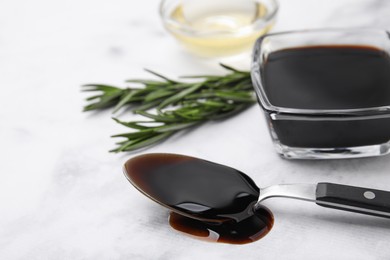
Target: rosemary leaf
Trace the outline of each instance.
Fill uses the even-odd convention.
[[[118,123],[130,128],[141,130],[149,128],[144,126],[137,124],[139,123],[132,121],[134,122],[124,122],[116,118],[111,118]]]
[[[154,120],[156,122],[174,122],[178,121],[174,118],[166,116],[162,116],[154,114],[149,113],[145,111],[140,110],[136,110],[135,113],[143,116]]]
[[[158,106],[161,102],[161,100],[155,100],[153,101],[145,102],[145,103],[137,107],[137,110],[140,111],[146,111],[153,108]]]
[[[137,92],[132,91],[130,91],[125,95],[124,96],[124,97],[120,99],[120,100],[115,107],[113,111],[113,113],[117,112],[118,110],[128,103],[135,94]]]
[[[198,123],[196,122],[191,122],[189,123],[185,123],[177,124],[167,125],[155,128],[155,131],[161,133],[165,132],[169,132],[176,131],[191,127],[192,126]]]
[[[165,107],[182,99],[186,96],[194,92],[199,89],[202,85],[201,83],[197,83],[190,87],[190,88],[183,90],[177,94],[172,96],[169,98],[163,101],[159,106],[160,109]]]
[[[166,81],[170,83],[173,83],[174,84],[179,82],[170,79],[160,74],[148,69],[145,69],[146,71],[160,78],[161,78]]]
[[[163,98],[172,95],[174,93],[173,91],[162,88],[162,89],[157,90],[148,94],[145,98],[145,102],[148,102],[153,101],[157,99]]]
[[[117,148],[110,151],[111,152],[116,152],[133,151],[147,147],[151,145],[156,144],[172,135],[174,133],[170,132],[166,132],[160,134],[149,137],[138,141],[130,141],[126,142],[121,146]]]

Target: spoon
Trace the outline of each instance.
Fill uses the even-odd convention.
[[[198,220],[210,222],[220,222],[233,220],[240,222],[253,215],[253,212],[262,208],[261,202],[270,198],[277,197],[302,200],[316,203],[321,206],[342,210],[389,218],[390,214],[390,192],[366,188],[350,186],[332,183],[304,184],[287,184],[275,185],[264,188],[258,188],[252,179],[244,173],[227,166],[188,156],[173,154],[146,154],[129,159],[124,166],[124,173],[126,177],[138,190],[151,199],[179,214]]]

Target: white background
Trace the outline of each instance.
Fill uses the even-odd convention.
[[[121,166],[132,154],[108,154],[115,142],[108,136],[128,130],[112,122],[110,111],[95,113],[81,113],[86,95],[80,92],[80,84],[100,82],[122,85],[125,79],[137,77],[149,77],[141,68],[149,68],[173,77],[181,75],[223,73],[215,61],[200,59],[187,54],[163,28],[157,13],[158,1],[90,0],[57,1],[41,0],[30,1],[0,0],[0,259],[266,259],[390,259],[390,220],[326,209],[303,202],[272,200],[265,203],[275,214],[275,227],[264,239],[251,244],[241,246],[208,243],[190,238],[171,229],[167,222],[168,211],[146,198],[128,184],[121,172]],[[390,157],[332,161],[289,161],[279,158],[273,149],[260,108],[255,106],[238,116],[222,123],[210,123],[186,134],[177,136],[147,151],[181,153],[196,156],[232,166],[246,172],[261,186],[283,183],[327,181],[390,190]],[[273,31],[326,27],[371,26],[390,30],[390,1],[374,0],[282,0],[278,24]],[[230,63],[244,69],[249,67],[248,58]]]

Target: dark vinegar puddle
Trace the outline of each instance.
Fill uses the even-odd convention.
[[[236,244],[243,244],[255,241],[267,234],[273,225],[273,216],[269,210],[261,206],[254,212],[254,206],[258,199],[260,190],[249,176],[235,169],[204,160],[187,156],[172,154],[148,154],[131,158],[125,165],[125,174],[128,180],[140,191],[149,198],[170,209],[176,213],[171,213],[170,223],[173,228],[182,232],[212,241]]]
[[[187,217],[171,211],[169,218],[169,223],[174,229],[196,238],[210,242],[216,242],[234,244],[245,244],[257,241],[266,235],[272,228],[274,222],[272,213],[266,207],[259,207],[254,214],[245,219],[238,222],[234,221],[216,222],[210,222],[202,221]]]

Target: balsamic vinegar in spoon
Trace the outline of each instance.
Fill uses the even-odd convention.
[[[235,169],[226,166],[187,156],[171,154],[147,154],[130,159],[125,165],[125,174],[127,178],[134,186],[151,199],[172,210],[170,217],[170,223],[173,228],[191,235],[213,241],[237,244],[243,244],[258,240],[269,232],[273,224],[273,214],[260,203],[266,199],[276,197],[302,200],[315,203],[320,206],[379,217],[390,218],[390,192],[369,188],[322,182],[315,184],[286,184],[274,185],[259,189],[250,177]]]
[[[243,244],[255,241],[261,238],[269,232],[273,224],[273,215],[267,208],[261,206],[254,208],[259,196],[259,189],[247,175],[235,169],[207,161],[187,156],[172,154],[147,154],[135,157],[127,161],[124,168],[127,179],[141,192],[148,197],[171,210],[169,222],[174,229],[210,241],[238,244]]]

